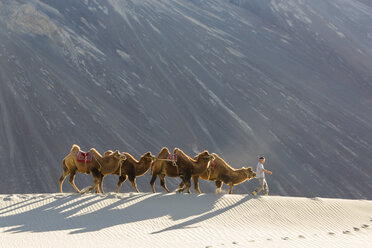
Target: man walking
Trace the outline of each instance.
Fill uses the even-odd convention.
[[[265,163],[265,159],[264,157],[260,157],[257,165],[256,172],[256,177],[259,181],[259,187],[252,192],[253,195],[257,195],[261,190],[264,190],[264,195],[266,196],[268,195],[269,189],[267,183],[265,179],[265,173],[272,175],[272,172],[264,169],[264,168],[263,164]]]

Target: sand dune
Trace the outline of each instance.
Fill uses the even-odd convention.
[[[156,194],[115,194],[111,193],[102,195],[88,194],[32,194],[0,195],[0,227],[1,247],[372,247],[372,201],[316,198],[312,199],[274,196],[264,197],[255,197],[244,195],[224,195],[204,194],[200,195]]]

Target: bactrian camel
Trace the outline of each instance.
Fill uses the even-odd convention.
[[[71,149],[69,154],[63,159],[62,164],[62,168],[63,170],[62,175],[59,180],[59,189],[62,194],[62,185],[64,180],[66,176],[70,175],[69,182],[78,193],[80,193],[80,191],[74,183],[74,179],[77,172],[88,174],[92,174],[94,179],[94,185],[89,190],[89,191],[94,188],[96,193],[98,193],[98,187],[103,178],[102,176],[112,171],[119,170],[121,163],[125,160],[125,156],[117,150],[113,152],[108,155],[103,157],[96,149],[92,148],[88,151],[91,151],[93,158],[91,162],[81,162],[77,160],[77,155],[81,148],[78,145],[74,144]]]
[[[208,153],[208,151],[204,151],[198,154],[194,159],[185,154],[183,151],[178,148],[174,148],[173,154],[177,156],[177,164],[179,172],[180,177],[183,181],[180,185],[178,191],[181,193],[186,189],[188,193],[190,193],[191,179],[192,176],[198,176],[202,174],[206,171],[210,164],[214,160],[214,156]],[[185,185],[185,187],[182,186]]]
[[[196,191],[200,193],[199,185],[198,181],[199,177],[205,180],[211,181],[215,181],[216,187],[217,187],[216,192],[220,195],[223,183],[224,183],[230,186],[229,194],[232,194],[233,187],[247,180],[253,179],[257,175],[252,169],[252,167],[237,169],[232,168],[230,165],[217,155],[218,154],[213,153],[215,160],[208,169],[198,176],[193,174],[194,187]]]
[[[155,193],[155,189],[154,185],[157,177],[159,177],[160,183],[163,188],[169,193],[171,191],[166,187],[165,177],[178,177],[179,173],[177,167],[172,161],[168,159],[170,154],[170,153],[168,149],[169,148],[163,147],[159,153],[156,160],[153,163],[151,167],[151,171],[152,177],[150,183],[153,192]]]
[[[117,186],[116,193],[118,193],[121,186],[128,178],[132,185],[132,186],[136,192],[139,192],[137,188],[136,182],[136,178],[141,176],[143,175],[148,171],[155,159],[155,157],[150,153],[152,152],[147,152],[141,156],[140,160],[138,162],[131,154],[127,153],[124,153],[126,157],[126,159],[122,164],[122,171],[118,181]]]

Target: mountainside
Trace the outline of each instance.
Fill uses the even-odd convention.
[[[267,156],[266,168],[274,172],[267,178],[271,193],[283,195],[359,198],[372,198],[372,155],[372,6],[367,1],[345,0],[326,1],[320,0],[216,0],[196,1],[192,0],[158,1],[148,0],[66,1],[36,0],[28,1],[0,0],[0,178],[0,193],[56,192],[62,170],[61,161],[75,142],[85,150],[94,147],[102,153],[108,149],[118,149],[138,157],[149,150],[156,155],[164,145],[172,149],[178,146],[191,156],[205,149],[218,154],[234,167],[255,166],[259,155]],[[256,180],[235,187],[234,192],[251,192],[256,185]],[[149,173],[137,180],[140,191],[149,191]],[[80,188],[92,183],[91,176],[78,175],[75,181]],[[106,191],[113,191],[117,178],[109,175],[104,184]],[[213,182],[201,182],[202,192],[213,192],[215,187]],[[168,179],[169,188],[174,189],[180,180]],[[65,191],[73,191],[66,179],[64,186]],[[133,191],[126,182],[121,191]]]

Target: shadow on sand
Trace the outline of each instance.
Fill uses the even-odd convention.
[[[9,228],[5,232],[15,233],[26,232],[41,232],[63,230],[70,230],[70,234],[98,231],[109,227],[167,216],[173,220],[176,221],[188,218],[188,220],[159,231],[153,232],[154,234],[177,229],[181,229],[216,216],[243,203],[252,198],[247,196],[235,203],[223,208],[211,212],[215,204],[223,196],[212,194],[192,195],[166,194],[157,193],[155,194],[144,193],[140,194],[107,194],[101,195],[89,194],[85,195],[73,194],[59,194],[47,196],[43,195],[29,198],[0,209],[0,228]],[[198,217],[190,219],[193,215]]]

